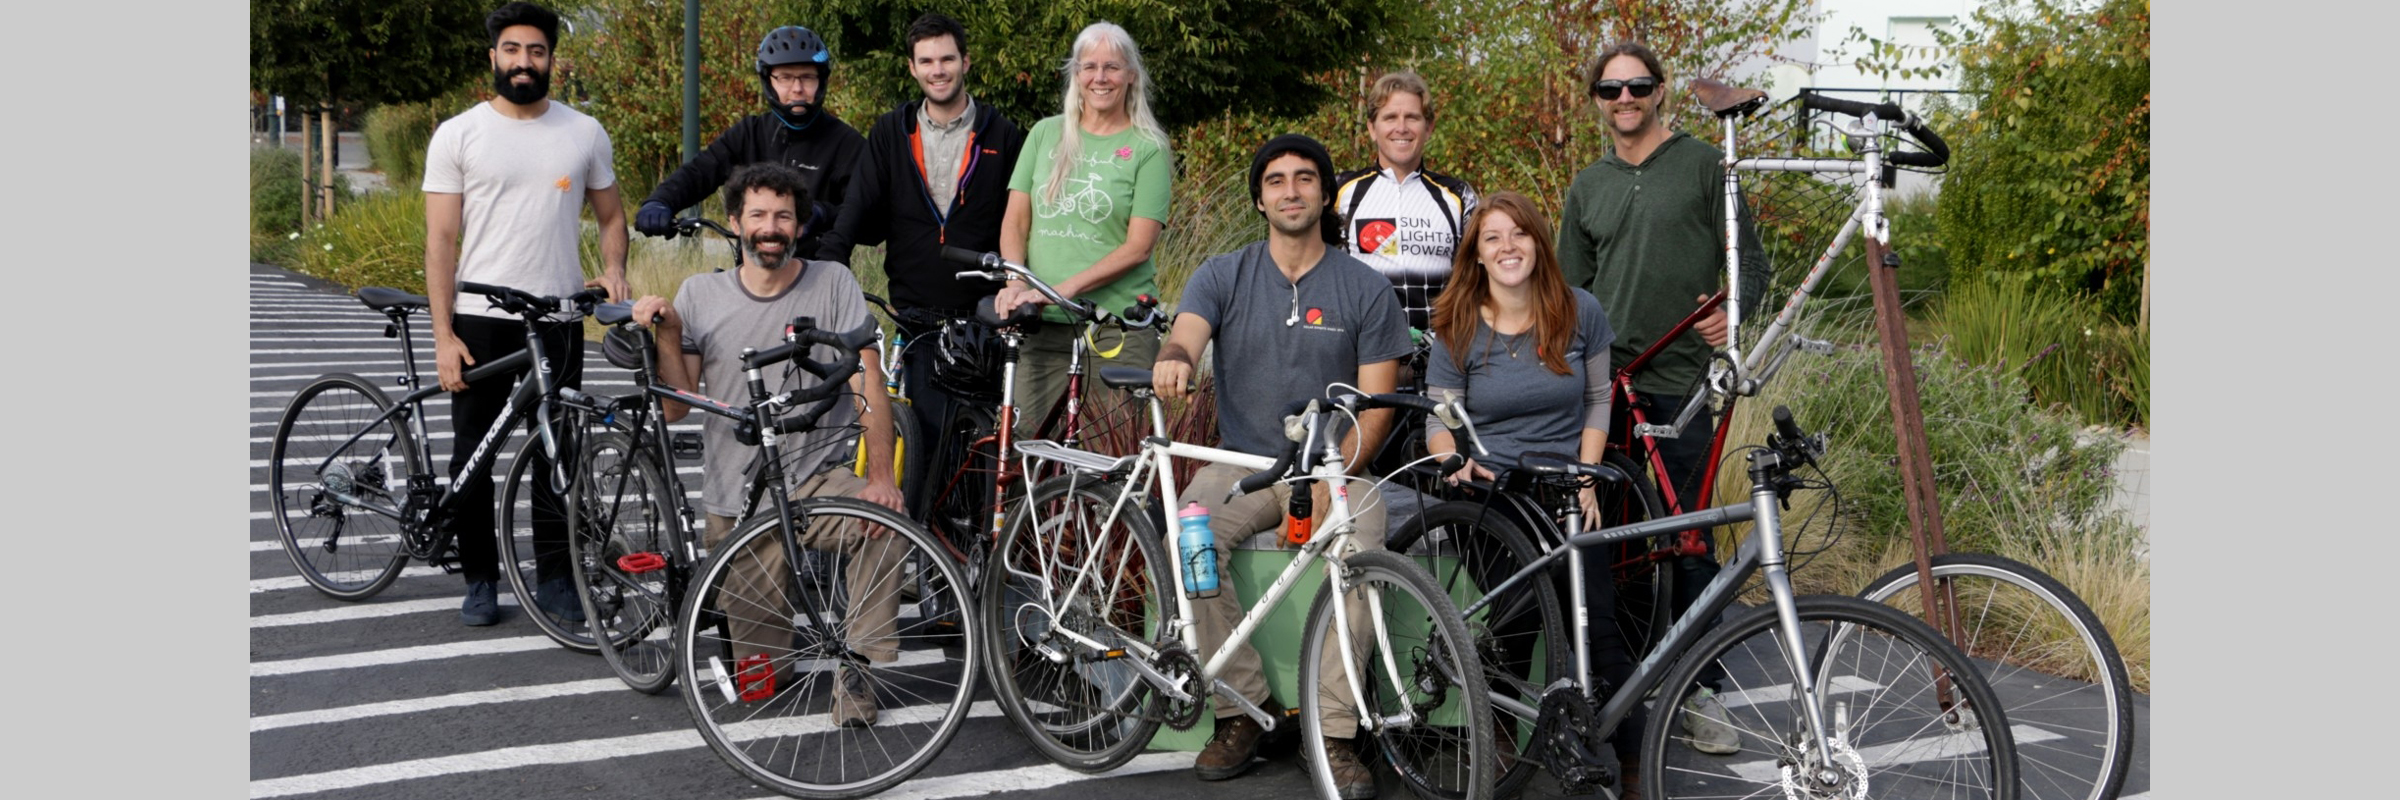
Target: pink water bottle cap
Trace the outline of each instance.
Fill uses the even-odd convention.
[[[1191,501],[1179,514],[1178,517],[1196,517],[1208,515],[1208,510],[1200,505],[1195,501]]]

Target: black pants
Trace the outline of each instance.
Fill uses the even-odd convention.
[[[1708,452],[1715,433],[1714,419],[1703,409],[1677,438],[1656,440],[1667,474],[1673,481],[1673,491],[1684,512],[1697,510],[1702,476],[1707,466]],[[1687,612],[1709,582],[1721,571],[1714,549],[1712,530],[1704,529],[1698,532],[1708,554],[1678,558],[1673,611],[1679,618]],[[1639,405],[1652,424],[1667,424],[1691,398],[1646,394],[1640,397]],[[1722,668],[1712,661],[1698,673],[1695,684],[1718,690],[1724,675]]]
[[[912,309],[901,312],[906,319],[897,322],[910,343],[902,354],[902,382],[922,440],[909,442],[902,480],[910,516],[921,523],[930,517],[932,501],[956,470],[964,455],[963,449],[942,446],[952,415],[967,402],[940,388],[933,379],[938,357],[939,321],[947,316],[940,312]],[[995,377],[988,386],[996,396],[999,384]]]
[[[487,378],[451,395],[453,438],[449,475],[460,496],[445,524],[452,534],[466,581],[495,581],[500,578],[495,527],[495,483],[506,475],[496,457],[486,477],[459,487],[458,479],[480,441],[500,418],[518,379],[530,377],[530,372],[522,371],[510,375]],[[544,479],[528,480],[538,580],[568,576],[564,504]],[[462,314],[453,318],[452,328],[477,364],[487,364],[526,348],[523,322]],[[580,388],[584,344],[578,324],[542,325],[541,344],[562,386]],[[529,477],[547,473],[548,457],[536,447]],[[514,436],[508,446],[516,447],[524,439]],[[528,413],[526,429],[530,432],[534,418]]]

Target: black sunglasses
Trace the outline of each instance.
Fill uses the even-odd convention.
[[[1626,80],[1596,80],[1591,86],[1591,92],[1604,100],[1618,100],[1622,91],[1629,90],[1634,98],[1648,98],[1660,84],[1659,78],[1651,77],[1640,77]]]

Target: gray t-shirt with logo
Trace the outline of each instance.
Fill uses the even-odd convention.
[[[1236,251],[1212,257],[1200,265],[1185,286],[1178,312],[1195,314],[1210,324],[1215,348],[1212,360],[1218,424],[1222,448],[1263,456],[1277,456],[1287,445],[1278,415],[1291,401],[1324,396],[1330,382],[1357,383],[1358,366],[1402,358],[1412,351],[1405,318],[1386,277],[1339,249],[1328,249],[1320,261],[1295,284],[1276,267],[1263,240]]]
[[[800,278],[775,297],[751,295],[734,271],[703,273],[687,278],[673,300],[683,324],[683,351],[701,356],[700,394],[731,405],[747,406],[750,400],[740,358],[744,347],[762,350],[782,344],[785,326],[796,316],[812,316],[820,329],[848,332],[873,324],[861,291],[852,274],[839,263],[808,260]],[[743,471],[760,451],[734,437],[735,421],[715,414],[694,412],[703,418],[703,505],[709,513],[733,517],[742,513],[750,476]],[[795,480],[813,476],[834,453],[837,444],[850,438],[849,426],[859,419],[851,397],[838,397],[813,431],[786,435],[781,441],[787,466]],[[812,374],[778,365],[763,372],[770,393],[812,386],[821,381]],[[817,344],[806,357],[823,363],[840,357],[834,348]]]
[[[1479,440],[1500,465],[1512,464],[1525,451],[1543,451],[1577,456],[1582,428],[1607,429],[1610,394],[1610,347],[1615,337],[1598,299],[1583,289],[1573,287],[1577,327],[1564,358],[1571,372],[1562,376],[1541,364],[1537,334],[1531,329],[1517,335],[1501,335],[1479,320],[1467,346],[1463,365],[1453,358],[1447,342],[1438,342],[1429,358],[1426,382],[1429,397],[1441,399],[1445,390],[1461,392]]]

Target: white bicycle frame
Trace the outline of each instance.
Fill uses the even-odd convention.
[[[1331,508],[1308,543],[1240,619],[1217,649],[1207,654],[1198,678],[1218,698],[1235,705],[1269,731],[1279,722],[1218,678],[1236,651],[1295,586],[1308,567],[1322,559],[1337,563],[1350,552],[1356,517],[1349,502],[1340,444],[1323,423],[1332,415],[1312,404],[1306,412],[1285,421],[1286,434],[1301,444],[1303,459],[1317,448],[1317,457],[1305,476],[1281,479],[1283,483],[1331,482]],[[1099,475],[1131,468],[1099,529],[1109,531],[1119,515],[1142,505],[1137,489],[1145,485],[1143,472],[1155,473],[1157,487],[1169,510],[1180,507],[1172,459],[1184,458],[1260,471],[1274,467],[1276,459],[1170,440],[1162,406],[1155,396],[1140,392],[1148,400],[1154,433],[1135,454],[1112,458],[1040,440],[1017,443],[1020,457],[1057,462],[1080,474]],[[1184,592],[1184,566],[1172,532],[1166,532],[1172,586],[1179,613],[1167,635],[1181,640],[1190,653],[1202,653],[1193,615],[1193,599]],[[1170,679],[1147,663],[1159,650],[1137,640],[1122,645],[1139,657],[1128,662],[1161,693],[1177,703],[1196,703],[1200,697],[1182,682]],[[1389,639],[1380,598],[1372,594],[1365,598],[1385,668],[1390,675],[1400,675]],[[1112,548],[1087,546],[1068,591],[1048,593],[1050,597],[1075,597],[1098,570],[1094,560]],[[1342,653],[1352,652],[1347,603],[1331,603]],[[1342,661],[1356,708],[1368,708],[1355,664],[1345,657]],[[1384,718],[1362,715],[1359,724],[1369,730],[1414,725],[1406,715]],[[1056,631],[1099,653],[1116,647],[1069,630]],[[1327,569],[1324,591],[1347,593],[1343,569]],[[1070,654],[1043,652],[1053,662],[1064,663]],[[1061,609],[1043,609],[1055,619]],[[1039,512],[1028,503],[1028,515]]]

